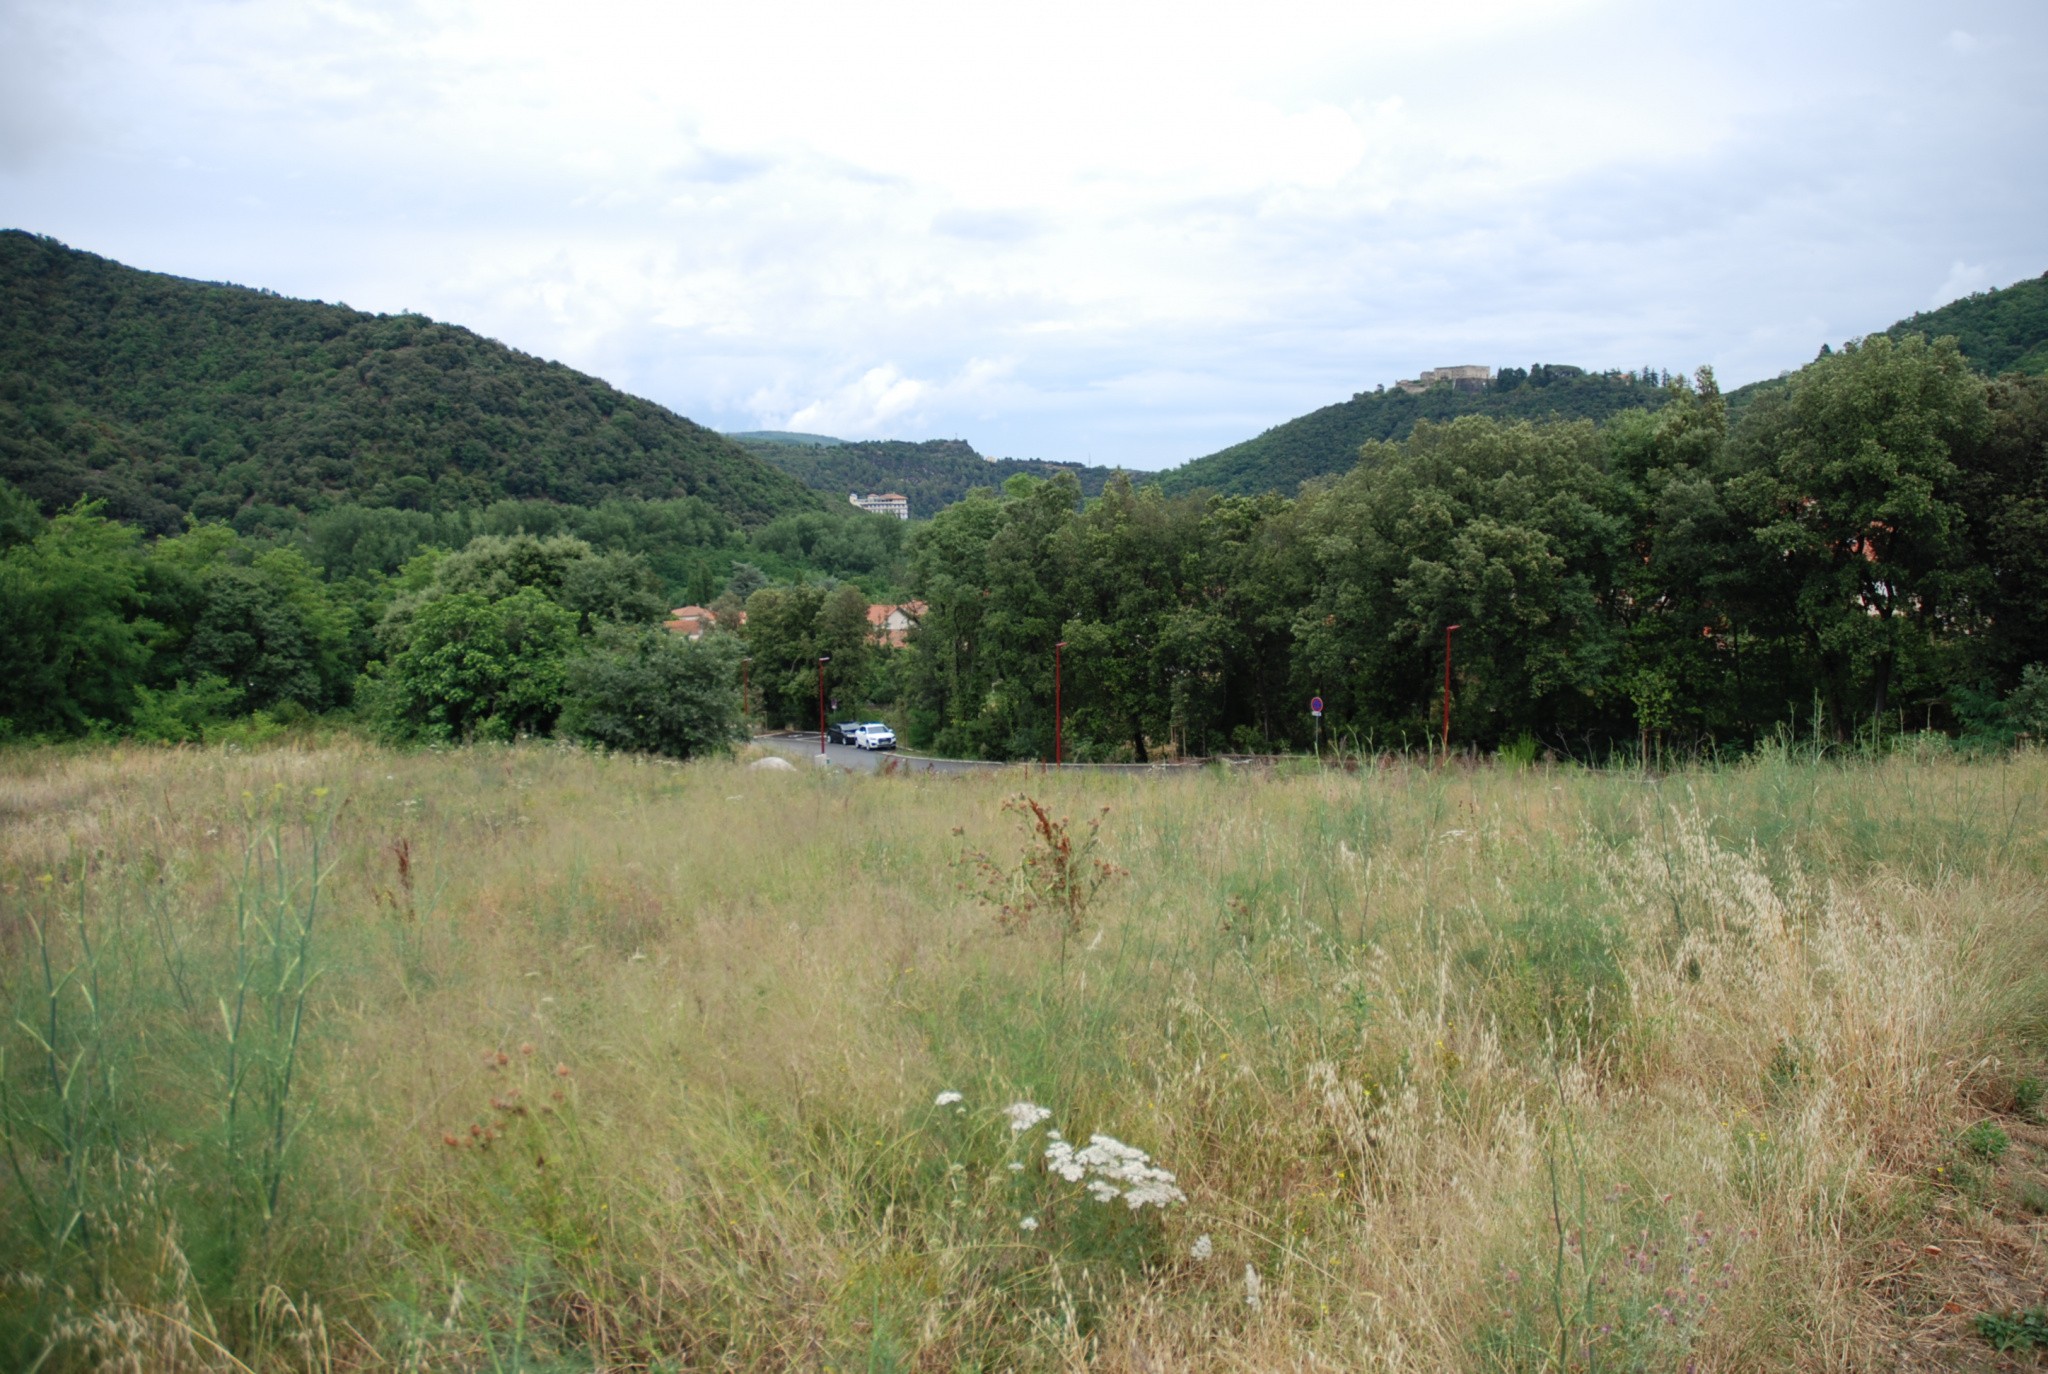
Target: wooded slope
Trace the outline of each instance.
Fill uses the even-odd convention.
[[[711,430],[594,378],[419,315],[384,315],[141,271],[27,233],[0,231],[0,474],[51,511],[84,496],[103,498],[111,514],[161,533],[181,527],[186,515],[260,523],[262,507],[314,512],[344,502],[443,511],[521,497],[585,506],[609,499],[696,496],[743,525],[818,505],[802,485]]]

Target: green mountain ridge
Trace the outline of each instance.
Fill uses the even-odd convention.
[[[1629,373],[1588,373],[1576,367],[1538,366],[1515,386],[1468,393],[1443,385],[1416,395],[1395,390],[1365,392],[1271,428],[1256,437],[1160,473],[1155,480],[1169,493],[1209,488],[1226,494],[1291,493],[1304,481],[1350,470],[1362,442],[1404,438],[1421,419],[1442,422],[1470,413],[1505,419],[1583,418],[1601,420],[1627,409],[1655,409],[1668,399],[1662,387]],[[1933,338],[1955,335],[1965,359],[1981,374],[2048,374],[2048,272],[2039,277],[1965,297],[1933,310],[1917,313],[1878,332],[1896,340],[1918,333]],[[1727,393],[1732,419],[1760,394],[1784,384],[1781,376],[1751,383]]]
[[[1206,489],[1234,496],[1276,492],[1292,495],[1302,482],[1349,470],[1366,441],[1404,439],[1421,419],[1441,423],[1472,413],[1501,419],[1583,418],[1601,420],[1626,409],[1655,409],[1669,398],[1663,385],[1625,373],[1590,374],[1569,365],[1538,365],[1530,369],[1503,369],[1515,383],[1469,393],[1444,384],[1416,394],[1395,389],[1366,392],[1270,428],[1258,436],[1158,474],[1154,481],[1169,494]]]
[[[1084,496],[1098,496],[1117,469],[1047,460],[984,457],[966,440],[896,441],[836,441],[829,445],[745,435],[736,437],[749,452],[818,491],[844,499],[850,493],[898,492],[908,497],[913,517],[924,518],[964,498],[973,489],[998,487],[1010,477],[1021,474],[1044,478],[1066,471],[1078,478]]]
[[[1917,313],[1881,331],[1895,340],[1917,332],[1932,338],[1954,335],[1963,354],[1979,372],[1990,376],[2016,371],[2033,375],[2048,374],[2048,272],[2039,277],[1969,295],[1930,311]]]
[[[2008,374],[2048,375],[2048,272],[2041,277],[1964,297],[1934,310],[1919,312],[1878,332],[1896,341],[1918,333],[1929,338],[1956,337],[1963,356],[1978,373],[1989,376]],[[1759,397],[1785,387],[1791,372],[1749,383],[1726,394],[1732,421]],[[1822,345],[1823,357],[1832,349]]]
[[[849,441],[834,437],[800,432],[773,430],[725,432],[725,437],[744,444],[749,441],[782,445],[840,446]]]
[[[724,436],[573,369],[527,355],[465,329],[413,315],[379,315],[238,286],[200,282],[132,268],[21,230],[0,231],[0,474],[50,512],[85,496],[105,500],[109,514],[162,534],[181,528],[188,516],[259,525],[348,503],[443,512],[517,498],[591,507],[611,498],[696,498],[742,526],[820,507],[816,495]]]

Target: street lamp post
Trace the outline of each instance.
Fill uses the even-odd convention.
[[[1062,715],[1062,686],[1061,653],[1065,646],[1065,641],[1058,641],[1055,646],[1055,767],[1063,766]]]
[[[821,759],[827,755],[827,739],[824,686],[823,678],[825,665],[830,661],[830,655],[820,655],[817,661],[818,718],[819,722],[819,754]]]
[[[1459,624],[1452,624],[1447,627],[1445,634],[1446,642],[1443,696],[1443,727],[1442,734],[1444,757],[1448,762],[1448,747],[1450,724],[1450,705],[1452,650],[1452,635],[1463,627]]]

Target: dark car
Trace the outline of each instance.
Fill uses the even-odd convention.
[[[827,739],[832,744],[850,745],[855,743],[855,732],[862,728],[862,722],[856,721],[832,722],[827,729]]]

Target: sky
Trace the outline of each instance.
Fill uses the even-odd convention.
[[[966,438],[985,454],[1164,468],[1426,367],[1464,363],[1715,370],[1725,386],[1773,375],[1921,308],[2048,271],[2048,3],[1848,0],[1678,5],[1592,0],[1301,3],[728,3],[526,0],[0,0],[0,222],[147,269],[445,320],[588,372],[720,430],[791,429],[851,438]]]

